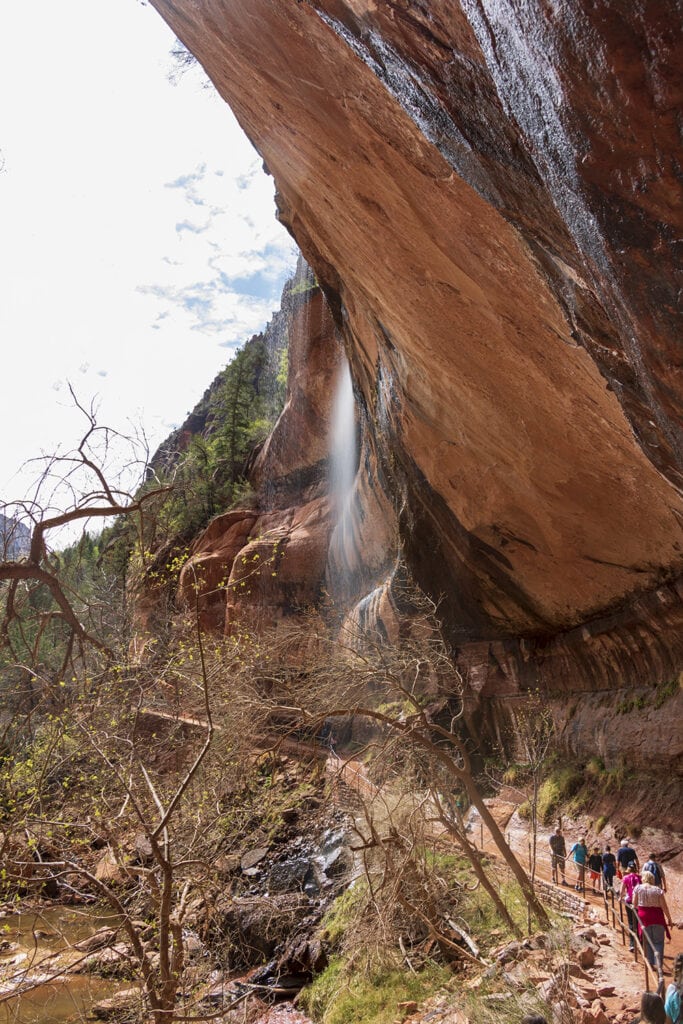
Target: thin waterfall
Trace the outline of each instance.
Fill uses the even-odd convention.
[[[330,582],[336,597],[343,591],[344,578],[348,575],[349,555],[353,551],[354,513],[353,491],[358,460],[355,400],[348,361],[344,357],[337,378],[331,423],[329,491],[335,523],[330,552],[330,567],[335,567]]]

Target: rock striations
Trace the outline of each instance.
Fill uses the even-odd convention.
[[[675,243],[680,234],[677,20],[675,0],[581,5],[532,0],[249,0],[153,0],[154,5],[202,64],[258,149],[276,182],[280,212],[323,288],[306,307],[310,323],[287,408],[256,469],[271,491],[258,523],[235,511],[215,522],[203,558],[208,564],[220,548],[220,572],[266,555],[280,537],[289,551],[263,599],[272,613],[317,600],[340,556],[346,561],[345,598],[378,606],[399,547],[424,591],[440,598],[444,623],[467,680],[473,705],[531,688],[576,693],[669,681],[683,666],[683,440]],[[361,444],[354,494],[359,531],[327,560],[333,523],[328,501],[311,469],[325,460],[333,375],[341,355],[340,339],[351,364]]]

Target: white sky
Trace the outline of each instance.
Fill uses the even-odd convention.
[[[129,420],[142,422],[153,448],[182,420],[229,357],[230,349],[263,327],[278,304],[283,282],[297,257],[292,241],[275,219],[272,182],[227,107],[211,89],[202,88],[203,76],[197,68],[171,84],[173,34],[155,11],[135,0],[36,0],[20,3],[6,1],[0,4],[0,149],[5,166],[0,175],[0,500],[19,498],[27,478],[16,471],[27,458],[73,444],[82,425],[70,406],[67,380],[86,404],[99,395],[101,421],[125,430]]]

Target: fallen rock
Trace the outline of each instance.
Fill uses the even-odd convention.
[[[134,975],[136,966],[131,957],[129,948],[123,944],[117,944],[98,951],[73,966],[67,972],[76,974],[91,973],[105,977],[130,978]]]
[[[577,959],[580,966],[583,970],[593,967],[595,964],[596,954],[592,947],[586,945],[578,954]]]
[[[512,941],[493,953],[498,963],[505,964],[517,959],[521,950],[521,943],[516,941]]]
[[[93,934],[73,944],[75,949],[85,952],[97,950],[114,943],[117,933],[115,928],[104,927],[100,929]]]
[[[570,964],[568,968],[568,972],[571,977],[581,981],[592,983],[593,979],[577,964]]]
[[[411,1000],[409,1001],[399,1002],[397,1005],[397,1009],[401,1010],[406,1014],[411,1014],[417,1012],[418,1006],[418,1002]]]
[[[123,1011],[127,1011],[139,1006],[141,998],[139,990],[135,988],[131,988],[117,992],[111,997],[97,1002],[92,1005],[90,1013],[92,1017],[98,1020],[109,1020],[119,1018]]]
[[[241,858],[239,854],[229,854],[219,856],[214,863],[214,867],[220,876],[228,876],[236,872],[241,866]]]
[[[250,851],[244,854],[241,859],[240,864],[242,871],[247,871],[253,868],[263,860],[268,854],[268,848],[262,847]]]

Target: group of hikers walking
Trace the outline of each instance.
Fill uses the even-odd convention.
[[[673,924],[666,898],[666,879],[664,871],[652,852],[641,868],[637,854],[626,838],[622,840],[615,855],[607,844],[603,851],[595,844],[590,851],[583,836],[567,852],[566,841],[559,826],[549,838],[553,882],[566,885],[566,860],[571,859],[575,873],[574,890],[586,892],[586,871],[594,893],[613,891],[624,904],[628,922],[630,950],[634,949],[634,936],[638,935],[642,940],[646,958],[653,967],[663,962],[665,937],[671,939],[669,929]]]

